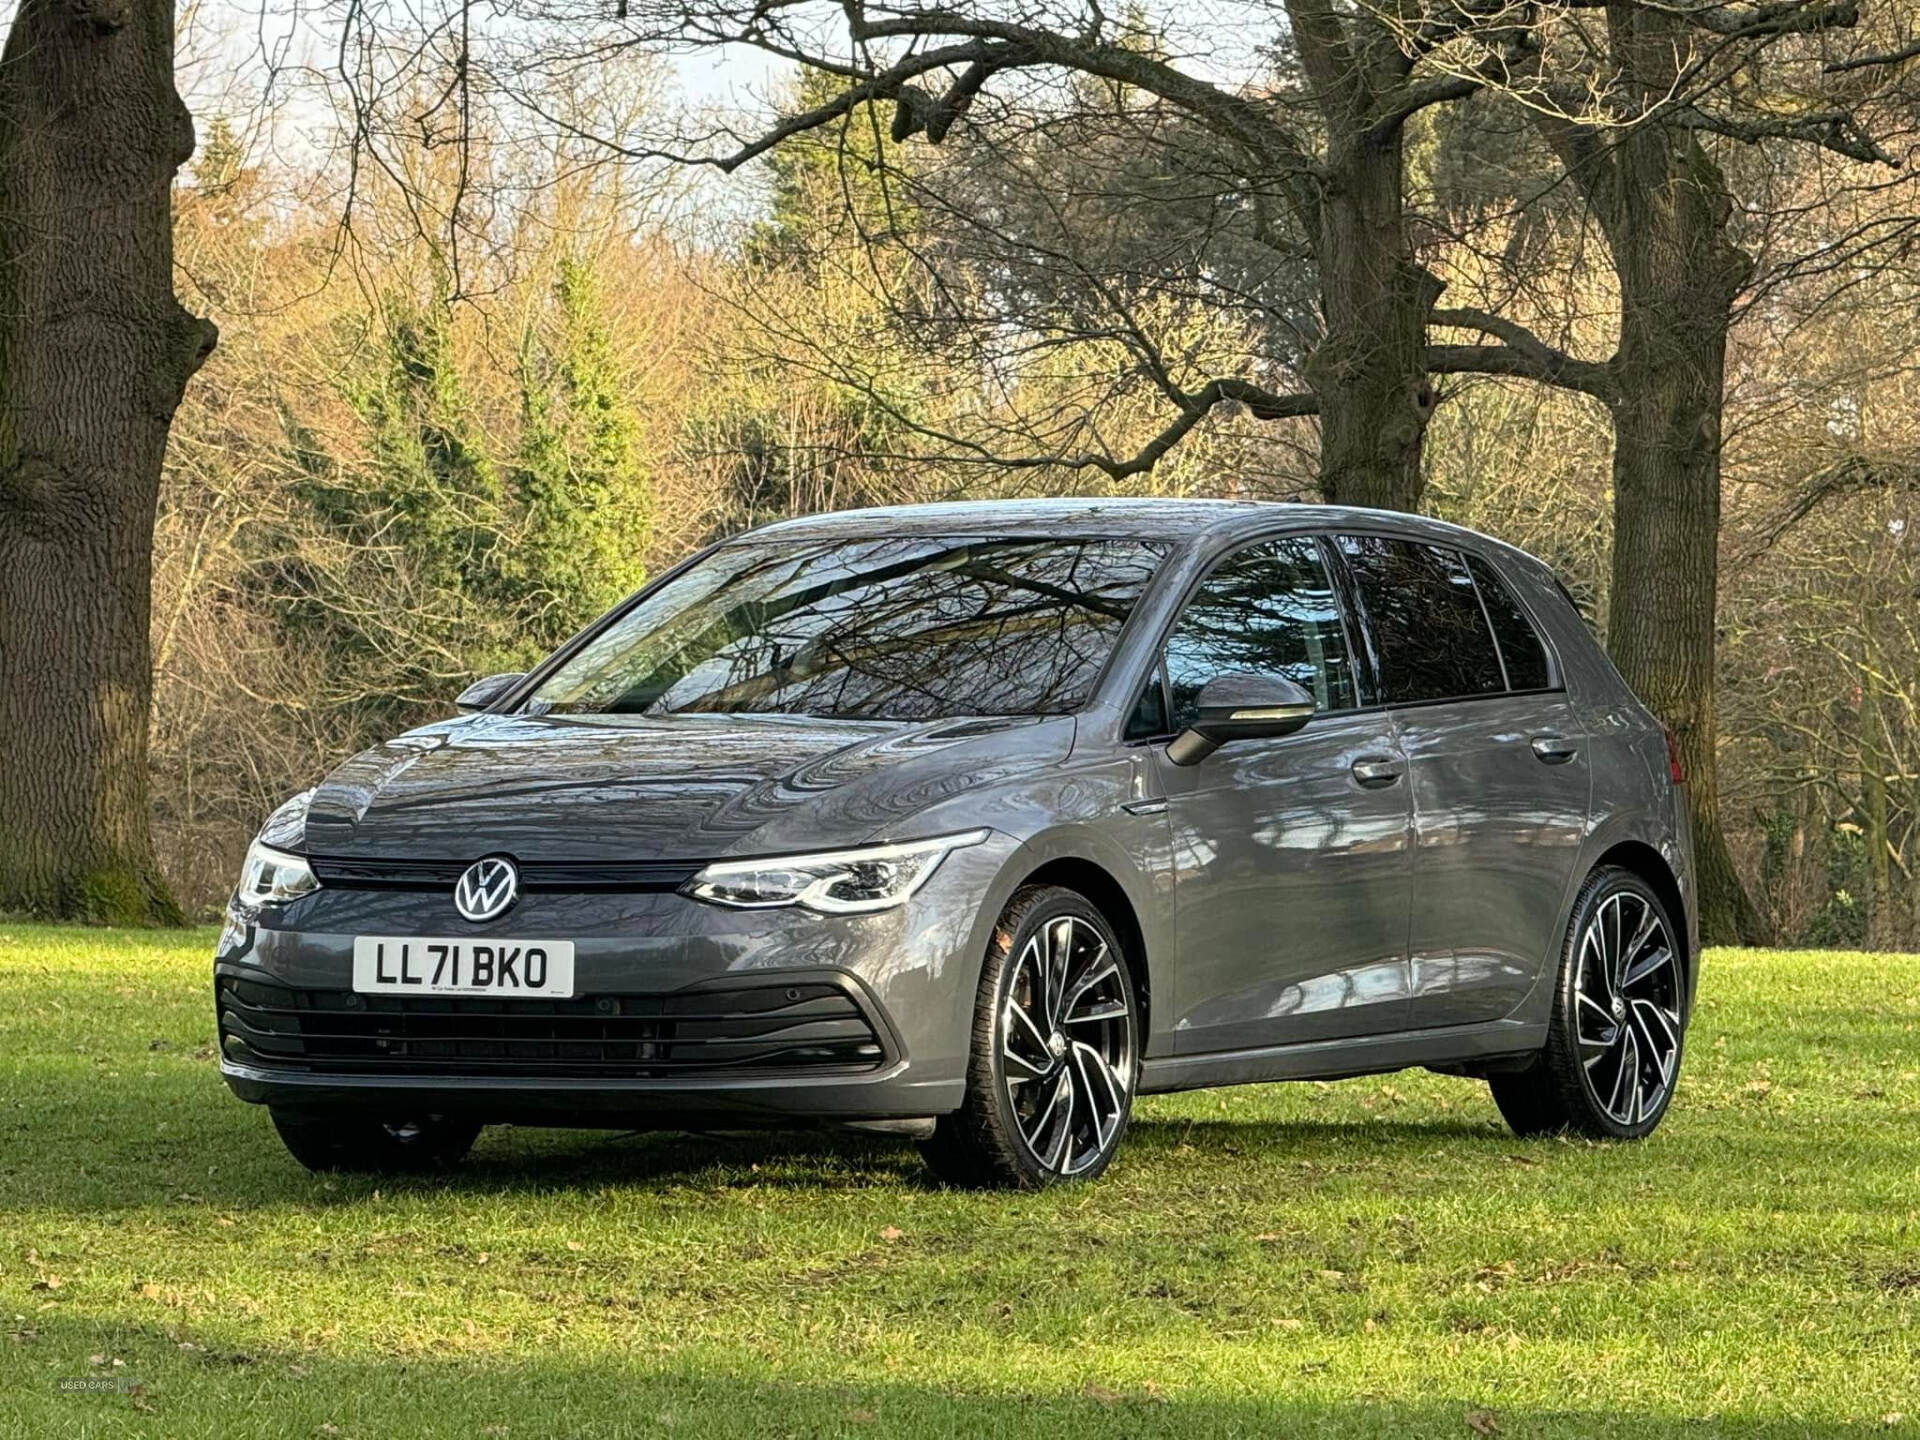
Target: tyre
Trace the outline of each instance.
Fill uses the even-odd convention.
[[[1015,893],[994,932],[978,989],[965,1100],[960,1110],[942,1118],[922,1150],[933,1171],[946,1183],[969,1188],[1035,1188],[1064,1181],[1092,1179],[1106,1168],[1126,1131],[1138,1075],[1140,1016],[1134,985],[1119,941],[1110,923],[1081,894],[1058,887],[1028,886]]]
[[[271,1120],[288,1152],[310,1172],[418,1173],[447,1169],[459,1163],[470,1150],[482,1127],[479,1122],[435,1114],[388,1121],[353,1112],[303,1111],[273,1107]]]
[[[1547,1042],[1530,1067],[1487,1077],[1496,1105],[1516,1135],[1531,1136],[1569,1132],[1601,1139],[1639,1139],[1660,1123],[1671,1101],[1681,1065],[1688,1000],[1675,922],[1654,890],[1636,874],[1616,867],[1602,867],[1589,877],[1576,900],[1562,952]]]

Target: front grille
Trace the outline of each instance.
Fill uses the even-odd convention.
[[[215,982],[223,1052],[236,1063],[314,1073],[653,1078],[868,1071],[880,1067],[886,1055],[878,1034],[855,997],[835,984],[816,982],[716,987],[659,995],[627,995],[548,1000],[394,996],[295,989],[223,975]]]
[[[597,892],[666,893],[678,890],[702,868],[698,861],[659,860],[631,862],[554,861],[516,861],[523,892]],[[402,891],[450,891],[471,861],[409,860],[314,855],[307,858],[314,874],[324,887],[348,890]]]

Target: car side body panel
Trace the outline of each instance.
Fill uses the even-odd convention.
[[[1153,763],[1172,827],[1178,1053],[1205,1053],[1407,1029],[1410,993],[1407,941],[1411,885],[1411,809],[1404,762],[1388,715],[1372,711],[1329,715],[1291,736],[1228,746],[1193,768],[1171,765],[1161,749]],[[1382,788],[1367,788],[1354,777],[1356,765],[1393,765],[1402,773]]]
[[[1556,955],[1564,921],[1561,901],[1589,826],[1592,768],[1584,735],[1564,694],[1542,693],[1491,697],[1400,711],[1395,718],[1409,757],[1415,815],[1414,883],[1416,899],[1410,943],[1413,987],[1412,1027],[1444,1027],[1499,1019],[1519,1008]],[[1533,744],[1549,736],[1572,751],[1570,758],[1543,762]]]

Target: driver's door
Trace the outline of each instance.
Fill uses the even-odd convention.
[[[1356,645],[1317,539],[1291,536],[1253,543],[1220,561],[1191,597],[1167,638],[1163,677],[1174,731],[1192,719],[1197,692],[1216,675],[1249,673],[1284,676],[1314,694],[1318,713],[1305,728],[1287,737],[1230,742],[1195,766],[1174,765],[1158,745],[1152,761],[1172,826],[1178,968],[1173,997],[1176,1051],[1205,1053],[1400,1030],[1408,1025],[1411,804],[1406,762],[1386,712],[1361,708],[1368,698]]]

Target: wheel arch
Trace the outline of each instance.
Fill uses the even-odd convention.
[[[1080,855],[1062,855],[1046,860],[1021,877],[1018,888],[1030,885],[1054,885],[1084,896],[1112,925],[1120,942],[1141,1011],[1140,1035],[1143,1045],[1151,1030],[1154,1001],[1147,942],[1134,901],[1118,878],[1098,862]]]
[[[1586,873],[1608,866],[1621,868],[1637,876],[1653,889],[1668,913],[1679,949],[1690,1002],[1697,968],[1697,957],[1693,954],[1685,900],[1673,869],[1655,847],[1636,838],[1617,841],[1597,857]]]
[[[1609,817],[1588,836],[1577,861],[1569,866],[1557,924],[1532,990],[1511,1017],[1544,1027],[1548,1019],[1560,956],[1580,893],[1590,877],[1601,867],[1616,866],[1640,877],[1656,891],[1675,926],[1689,1002],[1698,979],[1699,949],[1686,902],[1686,887],[1668,852],[1673,846],[1673,834],[1644,813],[1627,812]]]

